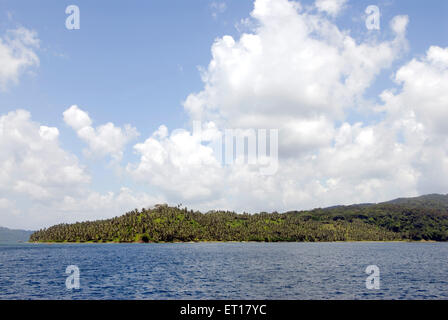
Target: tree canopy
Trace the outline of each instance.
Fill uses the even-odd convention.
[[[112,219],[56,225],[33,233],[29,240],[33,242],[179,242],[202,241],[256,241],[265,242],[370,241],[423,240],[448,241],[448,202],[445,198],[429,199],[413,198],[418,200],[402,199],[386,203],[343,206],[305,211],[295,211],[283,213],[275,213],[239,214],[228,211],[212,211],[205,213],[184,208],[161,205],[151,209],[136,209],[121,216]]]

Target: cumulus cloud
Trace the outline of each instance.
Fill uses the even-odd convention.
[[[75,157],[61,149],[58,142],[58,129],[39,125],[31,120],[29,112],[22,110],[16,110],[0,117],[0,146],[2,151],[0,155],[0,189],[7,191],[12,189],[37,199],[51,198],[57,196],[60,190],[66,187],[75,188],[89,182],[90,179]]]
[[[398,85],[402,86],[401,92],[395,95],[392,90],[387,90],[382,93],[382,99],[386,102],[382,110],[388,112],[388,114],[398,120],[406,119],[418,122],[423,130],[430,134],[444,135],[448,133],[448,130],[444,120],[448,114],[448,84],[446,80],[448,76],[448,49],[433,46],[429,48],[425,57],[421,59],[414,59],[399,69],[396,73],[394,79]]]
[[[141,181],[160,187],[174,198],[203,209],[221,208],[252,211],[301,209],[327,205],[382,201],[401,196],[411,196],[436,189],[443,192],[446,179],[440,177],[432,189],[426,181],[436,176],[431,171],[444,173],[447,161],[444,150],[436,144],[435,132],[444,133],[443,120],[446,90],[442,79],[446,78],[446,49],[432,47],[423,61],[413,60],[396,73],[397,85],[403,85],[403,92],[395,95],[393,90],[382,93],[384,104],[371,111],[382,111],[386,116],[378,123],[348,123],[346,113],[363,100],[366,89],[370,87],[381,70],[387,70],[407,48],[406,31],[409,20],[407,16],[396,16],[389,22],[395,38],[380,42],[369,40],[362,42],[354,40],[347,31],[341,30],[324,16],[312,14],[296,2],[282,1],[256,0],[251,16],[256,22],[252,33],[244,33],[238,40],[226,35],[212,45],[212,59],[207,69],[203,71],[204,90],[189,95],[184,104],[192,121],[199,120],[204,124],[215,123],[217,133],[227,128],[280,128],[280,167],[274,176],[264,176],[249,166],[237,164],[227,166],[211,157],[214,148],[185,130],[169,135],[165,126],[144,143],[134,147],[141,158],[139,163],[128,166],[128,172]],[[428,147],[428,136],[435,141]],[[438,154],[437,160],[431,158],[430,154]],[[195,161],[181,161],[193,157]],[[433,110],[425,115],[424,110]]]
[[[37,66],[39,65],[39,59],[35,51],[39,46],[39,40],[36,32],[22,27],[8,31],[4,36],[0,38],[0,90],[6,90],[10,83],[17,84],[20,76],[28,67]]]
[[[26,200],[2,202],[0,198],[0,225],[12,228],[22,228],[33,230],[61,223],[73,223],[81,221],[89,221],[101,219],[107,219],[122,215],[126,212],[136,209],[148,208],[153,206],[158,203],[165,203],[165,197],[157,195],[151,195],[145,192],[137,192],[129,188],[123,187],[117,191],[101,193],[86,187],[82,194],[71,193],[61,194],[58,199],[50,202],[43,202]]]
[[[405,15],[401,15],[393,18],[391,22],[391,27],[394,32],[399,35],[404,35],[406,32],[409,21],[409,17]]]
[[[53,214],[46,224],[52,224],[57,218],[60,222],[69,223],[90,220],[105,219],[123,215],[126,212],[136,209],[148,208],[153,206],[158,203],[165,203],[165,197],[158,195],[151,195],[145,192],[138,192],[126,187],[121,187],[118,191],[114,192],[113,191],[102,193],[91,190],[85,193],[82,197],[70,194],[64,196],[50,208]],[[34,206],[38,212],[47,208],[39,208],[39,205]],[[46,225],[41,221],[35,221],[39,225]]]
[[[378,201],[400,196],[416,194],[417,172],[411,163],[416,151],[407,149],[401,144],[396,142],[395,133],[386,126],[366,126],[361,123],[351,124],[345,123],[332,134],[333,145],[315,149],[315,155],[304,155],[300,157],[281,159],[277,172],[273,175],[260,175],[259,166],[251,166],[246,163],[235,161],[228,166],[215,157],[213,146],[209,142],[220,132],[208,122],[202,136],[197,136],[185,130],[175,130],[169,136],[166,127],[161,127],[143,144],[139,144],[134,147],[140,156],[140,163],[128,165],[128,171],[135,179],[163,190],[171,202],[181,202],[202,210],[209,210],[219,208],[242,211],[283,210],[302,209],[344,203]]]
[[[131,141],[135,139],[139,136],[137,129],[127,124],[124,128],[116,127],[113,123],[109,123],[99,126],[96,128],[92,127],[92,121],[88,113],[82,110],[78,106],[73,105],[63,113],[65,123],[74,129],[79,137],[88,144],[89,148],[84,152],[89,156],[96,156],[103,157],[109,154],[115,160],[121,160],[125,146]]]
[[[59,132],[58,128],[41,125],[31,119],[31,114],[24,110],[16,110],[0,116],[0,225],[12,227],[33,229],[57,223],[99,218],[109,218],[121,214],[127,210],[149,206],[164,201],[163,197],[150,195],[140,192],[136,192],[124,187],[117,192],[100,193],[91,189],[91,177],[87,172],[86,168],[80,164],[76,156],[62,148],[59,143]],[[80,125],[88,123],[82,121],[82,117],[74,118],[78,120],[71,123]]]
[[[185,130],[176,130],[169,137],[168,130],[165,126],[161,126],[153,135],[144,142],[134,146],[135,151],[140,157],[140,163],[128,166],[128,170],[136,180],[157,186],[168,193],[178,195],[180,199],[194,199],[211,197],[214,193],[218,193],[223,186],[219,183],[223,178],[223,173],[220,169],[222,164],[214,157],[212,149],[201,144],[201,137],[194,136],[189,132]]]
[[[342,9],[343,9],[347,2],[347,0],[316,0],[315,5],[319,11],[324,12],[332,16],[335,16],[339,14]]]
[[[387,121],[399,133],[407,148],[414,150],[415,154],[412,161],[413,166],[420,172],[420,178],[418,184],[418,193],[439,192],[448,188],[447,178],[448,168],[448,159],[446,149],[448,142],[447,136],[448,130],[444,120],[448,115],[448,82],[448,49],[435,46],[431,46],[424,57],[420,59],[414,59],[399,69],[396,73],[394,79],[401,89],[398,93],[393,90],[387,90],[382,93],[381,97],[385,103],[378,109],[387,113]]]
[[[0,116],[0,172],[0,193],[9,199],[9,206],[0,208],[2,221],[12,212],[16,211],[13,207],[13,199],[17,198],[19,203],[26,201],[32,201],[46,203],[59,199],[62,194],[69,193],[77,194],[82,191],[86,184],[90,183],[90,178],[86,173],[84,169],[78,162],[75,156],[65,151],[59,146],[57,129],[40,125],[32,121],[29,112],[22,110],[18,110]]]
[[[349,32],[338,28],[330,17],[343,7],[344,1],[316,1],[327,14],[321,14],[312,8],[305,9],[297,2],[282,0],[256,0],[251,15],[251,31],[242,34],[238,39],[228,36],[220,37],[212,46],[212,59],[202,74],[204,89],[189,95],[183,104],[192,122],[199,120],[202,124],[200,133],[186,129],[170,130],[162,125],[145,140],[134,145],[134,151],[140,159],[127,165],[125,173],[151,190],[152,196],[123,187],[120,191],[101,194],[84,187],[77,193],[77,186],[88,183],[89,179],[81,166],[75,165],[80,170],[53,170],[50,175],[72,172],[66,179],[73,182],[69,193],[53,190],[39,180],[41,167],[33,163],[17,171],[26,173],[27,179],[11,177],[17,156],[32,147],[26,144],[18,148],[17,140],[36,141],[65,154],[57,145],[59,130],[32,123],[23,111],[5,115],[9,120],[0,123],[0,133],[8,123],[19,123],[15,117],[24,117],[23,126],[16,124],[9,129],[7,137],[0,144],[6,151],[6,159],[1,158],[0,184],[15,194],[24,194],[30,199],[46,199],[57,195],[58,201],[49,206],[43,201],[32,202],[36,212],[63,212],[59,219],[86,219],[107,217],[114,213],[119,214],[133,207],[147,206],[157,202],[181,203],[202,210],[218,208],[252,212],[261,211],[305,209],[341,204],[382,201],[397,197],[448,190],[447,128],[444,123],[448,102],[448,48],[431,46],[424,57],[413,59],[394,72],[395,87],[381,93],[382,102],[372,110],[383,117],[374,123],[349,122],[347,113],[364,100],[366,89],[370,87],[382,70],[389,70],[393,63],[407,48],[406,31],[410,19],[406,16],[396,16],[390,22],[393,38],[381,41],[369,39],[360,42],[351,37]],[[253,129],[279,129],[280,156],[278,170],[273,175],[261,175],[258,167],[236,160],[229,165],[216,157],[214,140],[228,129]],[[96,128],[87,112],[73,106],[64,112],[64,120],[89,146],[88,153],[121,158],[124,146],[137,136],[136,128],[120,128],[110,123]],[[68,155],[53,157],[60,160],[78,163]],[[0,201],[2,208],[14,205],[14,199],[7,197],[10,202]],[[33,132],[31,137],[26,136],[25,132]],[[25,130],[29,124],[34,129]],[[59,162],[52,165],[58,169]]]
[[[190,94],[183,105],[193,120],[213,121],[223,128],[280,128],[280,142],[283,155],[296,155],[314,147],[318,147],[330,143],[331,139],[320,137],[323,127],[327,128],[325,132],[331,137],[334,121],[342,121],[346,112],[361,100],[366,89],[370,86],[381,71],[389,67],[406,48],[405,29],[405,18],[396,18],[392,25],[396,33],[395,38],[382,42],[367,41],[359,43],[346,31],[341,30],[324,16],[316,15],[304,10],[297,2],[261,0],[256,0],[251,15],[258,25],[251,33],[244,33],[238,40],[228,35],[216,40],[212,47],[212,59],[207,69],[203,73],[204,88],[201,92]],[[306,139],[296,131],[306,131],[310,139]]]

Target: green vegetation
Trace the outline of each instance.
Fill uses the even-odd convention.
[[[164,205],[160,205],[153,209],[134,210],[122,216],[106,220],[58,225],[33,233],[29,239],[33,242],[178,242],[203,241],[237,241],[284,242],[375,241],[423,240],[448,241],[448,196],[431,195],[417,198],[399,199],[386,203],[343,206],[307,211],[298,211],[283,213],[238,214],[226,211],[212,211],[205,213]]]

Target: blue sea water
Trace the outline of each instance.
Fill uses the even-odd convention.
[[[0,245],[0,299],[220,299],[448,299],[448,244],[444,243],[183,243],[177,244],[34,244]],[[366,268],[371,264],[380,268],[380,290],[370,290],[366,288]],[[80,289],[66,289],[66,268],[70,265],[77,265],[80,271]]]

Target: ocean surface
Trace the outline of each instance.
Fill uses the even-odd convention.
[[[421,299],[448,299],[448,243],[180,243],[176,244],[10,244],[0,245],[0,299],[219,299]],[[366,289],[366,267],[370,265],[377,265],[380,272],[379,278],[380,290]],[[79,289],[66,289],[66,267],[73,264],[79,268]]]

